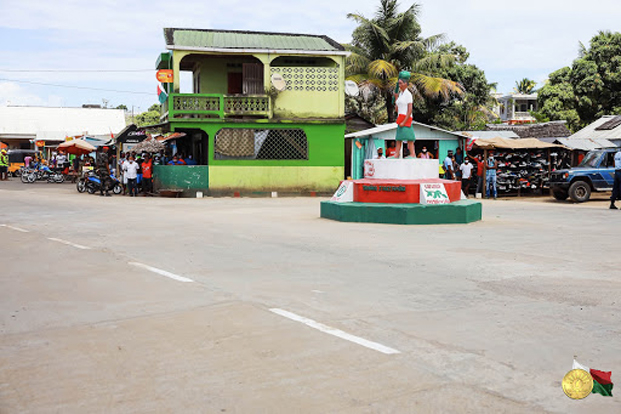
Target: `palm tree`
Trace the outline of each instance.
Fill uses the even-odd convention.
[[[515,93],[524,94],[530,94],[535,91],[534,90],[535,87],[537,83],[534,81],[527,78],[523,78],[521,81],[517,81],[515,82],[516,86],[515,85],[514,91]]]
[[[456,56],[438,51],[438,47],[444,39],[444,35],[435,35],[428,38],[420,38],[421,30],[417,20],[420,8],[419,4],[414,4],[404,12],[398,13],[398,0],[380,0],[380,5],[374,18],[370,19],[358,14],[348,14],[348,18],[355,20],[359,25],[352,34],[353,42],[345,46],[351,53],[347,60],[346,72],[348,80],[353,80],[359,85],[365,96],[372,94],[381,96],[385,103],[388,121],[392,123],[395,119],[393,93],[396,85],[398,74],[403,69],[411,72],[411,89],[415,98],[430,97],[437,97],[448,100],[452,94],[463,94],[463,87],[456,82],[433,76],[434,70],[453,64]]]

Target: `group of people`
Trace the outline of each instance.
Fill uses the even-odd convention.
[[[485,184],[485,198],[490,198],[490,194],[497,200],[496,174],[498,167],[498,161],[495,159],[493,151],[489,151],[487,159],[483,161],[483,157],[479,155],[473,157],[468,155],[465,158],[461,149],[457,148],[454,155],[452,150],[449,150],[447,156],[444,160],[443,165],[445,179],[456,180],[461,180],[463,193],[468,197],[473,177],[473,171],[477,178],[477,182],[476,193],[481,193]]]

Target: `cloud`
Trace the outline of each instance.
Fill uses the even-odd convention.
[[[49,95],[45,97],[40,96],[32,92],[27,90],[18,84],[10,82],[0,82],[0,106],[5,106],[12,105],[17,106],[21,105],[26,106],[63,106],[64,101],[62,97],[57,95]]]

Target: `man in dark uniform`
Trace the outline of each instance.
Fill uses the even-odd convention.
[[[104,190],[106,196],[110,196],[109,192],[110,182],[110,178],[109,161],[107,152],[109,147],[103,147],[101,152],[97,155],[96,166],[96,172],[101,182],[100,193],[101,196],[104,196]]]

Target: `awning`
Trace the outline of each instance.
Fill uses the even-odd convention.
[[[176,132],[164,137],[158,137],[158,141],[164,143],[173,140],[181,138],[186,136],[187,134],[183,132]]]
[[[513,139],[508,139],[497,137],[498,138],[480,139],[474,140],[474,146],[481,149],[492,149],[496,148],[509,149],[533,149],[556,148],[566,148],[562,145],[547,143],[535,138]]]

